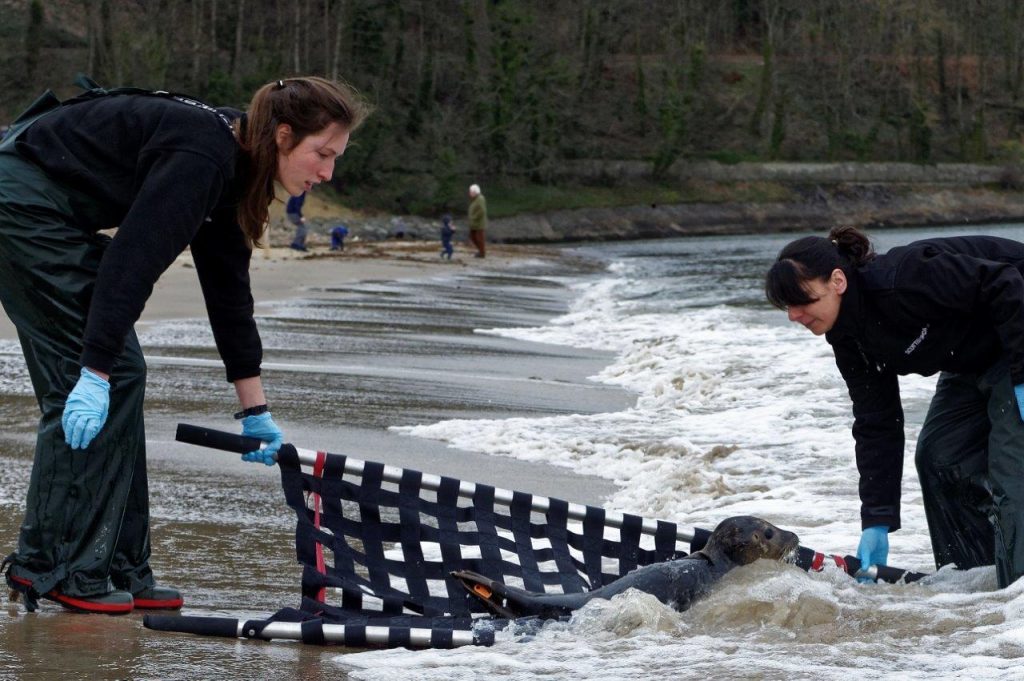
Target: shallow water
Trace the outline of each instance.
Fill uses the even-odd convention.
[[[527,461],[545,460],[578,471],[595,471],[616,483],[608,507],[708,528],[729,515],[756,514],[799,534],[804,545],[829,553],[853,554],[861,532],[849,400],[827,345],[763,302],[762,277],[779,249],[797,235],[683,239],[602,245],[582,249],[609,261],[608,274],[573,283],[576,301],[570,313],[539,327],[492,330],[495,335],[616,351],[617,357],[595,378],[636,392],[638,401],[630,409],[596,414],[447,422],[399,428],[403,432]],[[506,632],[494,648],[421,653],[377,652],[337,658],[338,665],[363,680],[409,672],[420,678],[477,678],[495,676],[613,679],[628,678],[721,678],[794,679],[860,673],[875,678],[1023,678],[1024,637],[1022,583],[997,591],[992,567],[962,573],[946,570],[918,585],[860,585],[841,573],[805,574],[792,567],[768,564],[729,576],[711,597],[680,615],[637,593],[580,612],[570,623],[549,625],[529,641]],[[903,496],[903,528],[890,537],[890,564],[925,572],[935,571],[912,457],[915,439],[936,379],[909,376],[900,380],[908,426]],[[878,234],[880,250],[932,234],[991,233],[1024,240],[1024,228],[1018,225],[968,229],[900,230]]]

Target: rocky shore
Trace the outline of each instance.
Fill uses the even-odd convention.
[[[932,225],[998,223],[1024,220],[1024,194],[984,189],[959,189],[943,187],[902,192],[883,185],[826,187],[817,186],[802,189],[806,197],[800,201],[772,203],[699,203],[581,209],[511,217],[493,221],[489,234],[491,240],[509,242],[562,242],[660,238],[681,236],[809,231],[822,231],[838,224],[848,224],[870,229]]]

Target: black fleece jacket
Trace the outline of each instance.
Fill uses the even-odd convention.
[[[859,470],[862,526],[887,525],[893,530],[900,528],[900,492],[904,453],[904,421],[897,376],[910,374],[931,375],[937,372],[981,373],[1001,357],[1006,357],[1014,386],[1024,381],[1024,243],[995,237],[974,236],[930,239],[895,248],[856,270],[848,279],[849,285],[843,296],[838,320],[825,337],[834,349],[836,363],[847,384],[853,405],[857,465]]]
[[[158,278],[186,247],[191,247],[218,350],[224,362],[228,381],[259,375],[263,350],[255,323],[248,270],[251,253],[235,217],[240,178],[236,175],[241,152],[230,130],[228,119],[240,116],[240,112],[206,107],[168,97],[139,95],[113,95],[69,103],[38,120],[16,142],[18,153],[33,161],[58,182],[90,198],[90,206],[75,212],[80,229],[90,232],[118,226],[115,237],[103,256],[89,309],[81,358],[82,364],[109,373]]]

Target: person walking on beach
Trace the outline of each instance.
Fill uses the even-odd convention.
[[[824,237],[803,237],[785,246],[766,276],[766,298],[816,335],[824,335],[849,390],[854,416],[853,432],[860,485],[862,535],[857,554],[864,567],[887,562],[889,533],[900,529],[900,500],[904,450],[904,418],[897,376],[941,372],[918,439],[915,457],[936,566],[952,563],[962,569],[995,563],[999,587],[1006,587],[1024,573],[1024,263],[1024,244],[988,235],[925,239],[876,255],[867,236],[853,227],[840,227]]]
[[[452,239],[455,232],[455,228],[452,223],[452,217],[449,213],[442,216],[442,226],[440,232],[441,242],[442,246],[441,257],[451,260],[453,253],[453,246]]]
[[[486,244],[485,233],[488,221],[486,201],[478,184],[471,184],[468,190],[470,201],[468,210],[469,236],[477,251],[474,257],[482,258],[486,257]]]
[[[184,600],[177,590],[156,584],[150,566],[148,497],[143,412],[146,366],[134,327],[158,278],[187,247],[191,249],[216,344],[240,404],[241,432],[270,446],[241,458],[271,464],[284,436],[269,412],[260,376],[262,347],[254,316],[248,268],[253,247],[265,231],[276,180],[293,197],[330,178],[336,161],[367,111],[356,94],[346,87],[318,77],[278,80],[257,90],[246,112],[213,108],[192,98],[125,87],[108,91],[83,78],[87,93],[62,103],[48,90],[15,122],[0,149],[0,302],[17,329],[41,413],[34,460],[17,549],[4,562],[8,586],[23,595],[30,611],[41,596],[80,611],[119,614],[138,608],[179,608]],[[97,232],[118,225],[113,239]]]
[[[307,228],[305,224],[305,219],[302,213],[302,207],[307,194],[304,191],[301,195],[290,197],[286,204],[286,219],[295,226],[295,234],[289,248],[303,252],[308,251],[305,243],[307,235]]]

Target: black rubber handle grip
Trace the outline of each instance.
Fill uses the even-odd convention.
[[[143,619],[143,624],[146,628],[159,631],[167,631],[233,638],[238,638],[238,619],[219,617],[168,615],[160,615],[146,614]]]
[[[908,582],[915,582],[929,575],[925,573],[920,573],[887,566],[877,566],[879,579],[888,583]]]
[[[176,432],[176,441],[242,454],[261,449],[262,441],[257,438],[249,437],[187,424],[178,424]]]

